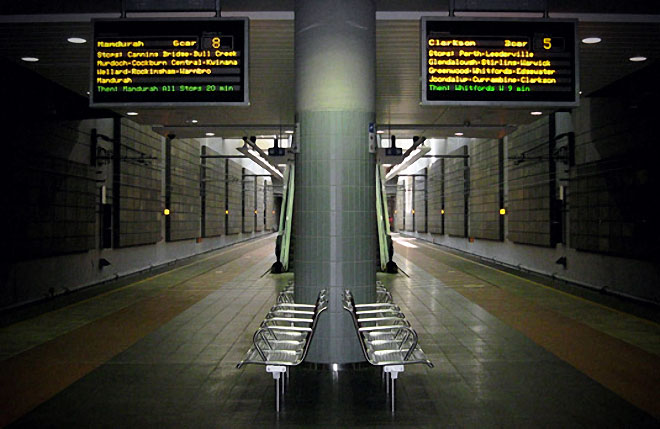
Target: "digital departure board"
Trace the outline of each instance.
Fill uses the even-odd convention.
[[[575,20],[466,19],[465,18],[422,18],[422,104],[437,105],[559,106],[576,106],[578,102],[579,81],[577,67],[576,24]]]
[[[245,105],[249,103],[248,92],[248,18],[207,18],[203,19],[139,19],[93,20],[94,31],[90,89],[90,105],[102,107],[122,106],[223,105]]]

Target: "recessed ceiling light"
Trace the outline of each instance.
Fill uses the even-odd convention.
[[[647,57],[641,56],[634,56],[629,58],[629,60],[632,62],[642,62],[647,60]]]
[[[581,91],[579,91],[579,95],[582,95],[583,92]]]
[[[138,114],[138,112],[130,111],[125,113],[127,114],[125,115],[132,116],[137,116]]]
[[[215,133],[209,132],[205,133],[205,135],[209,137],[215,136]]]
[[[593,36],[595,37],[587,37],[582,39],[582,42],[586,44],[596,44],[601,42],[602,40],[601,38],[597,37]]]
[[[25,56],[27,57],[21,57],[21,60],[27,62],[36,62],[40,60],[36,57],[31,57]]]
[[[543,114],[543,112],[539,111],[533,111],[529,113],[534,116],[538,116]]]
[[[194,124],[198,123],[198,120],[194,119],[193,118],[190,122]]]
[[[87,40],[83,38],[77,37],[70,37],[66,40],[69,42],[75,44],[83,44],[87,42]]]
[[[294,131],[292,130],[286,130],[285,133],[288,134],[294,134]]]
[[[465,134],[461,132],[455,132],[454,135],[457,136],[462,136]]]

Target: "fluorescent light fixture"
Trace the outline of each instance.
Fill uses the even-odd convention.
[[[87,42],[87,40],[83,38],[77,37],[70,37],[66,40],[69,42],[75,44],[83,44]]]
[[[246,156],[250,159],[273,175],[273,176],[283,180],[283,174],[275,166],[271,164],[257,151],[249,148],[247,142],[246,145],[235,149]]]
[[[377,134],[384,134],[384,131],[383,130],[379,130],[378,129]]]
[[[421,146],[410,153],[401,163],[396,165],[389,171],[385,177],[386,181],[391,179],[396,176],[399,172],[403,171],[431,150],[431,147]]]
[[[533,111],[529,113],[534,116],[539,116],[543,114],[543,112],[539,111]]]
[[[21,57],[21,60],[25,62],[36,62],[40,60],[36,57],[31,57],[27,56],[25,57]]]
[[[457,132],[453,134],[456,136],[462,136],[465,134],[461,132]]]
[[[198,123],[198,120],[194,119],[190,120],[190,122],[194,124]]]
[[[602,40],[602,39],[598,37],[593,36],[591,37],[587,37],[582,39],[582,43],[589,44],[596,44],[601,42]]]
[[[647,57],[641,56],[634,56],[629,58],[629,61],[634,62],[642,62],[647,60]]]
[[[294,131],[292,130],[285,130],[285,133],[288,134],[294,134]]]
[[[125,113],[127,114],[125,115],[132,116],[137,116],[138,114],[138,112],[130,111]]]
[[[215,135],[215,133],[211,132],[208,132],[204,134],[208,137],[216,136]]]

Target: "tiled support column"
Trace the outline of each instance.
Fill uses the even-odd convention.
[[[358,303],[375,300],[375,274],[377,267],[377,236],[375,206],[375,159],[368,149],[368,125],[375,117],[375,2],[364,0],[305,0],[296,2],[295,45],[297,112],[300,129],[301,150],[296,159],[295,211],[294,219],[296,301],[313,303],[320,289],[327,288],[330,295],[329,307],[320,320],[307,360],[318,363],[349,363],[363,360],[351,319],[342,308],[341,295],[344,289],[351,289]]]

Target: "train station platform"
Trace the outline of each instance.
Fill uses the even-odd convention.
[[[251,344],[252,334],[293,274],[273,275],[268,272],[273,261],[274,235],[211,252],[170,270],[102,290],[98,295],[78,293],[47,304],[47,311],[4,324],[0,330],[0,427],[104,428],[377,427],[463,427],[468,428],[511,427],[660,427],[660,324],[551,288],[539,281],[479,263],[419,240],[398,237],[394,248],[401,274],[378,274],[417,331],[423,348],[436,367],[415,366],[407,368],[397,385],[396,413],[390,413],[377,369],[356,367],[335,372],[306,366],[294,368],[279,415],[274,409],[273,379],[255,365],[239,370],[235,367]]]

